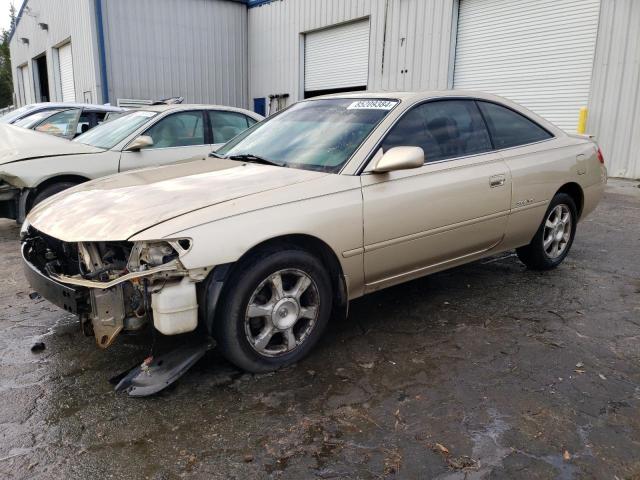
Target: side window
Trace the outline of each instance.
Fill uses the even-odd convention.
[[[203,117],[201,111],[191,111],[187,112],[181,112],[172,114],[164,118],[147,130],[144,134],[152,137],[154,144],[151,148],[163,148],[204,145],[204,139]]]
[[[107,112],[94,112],[95,117],[96,125],[98,125],[104,122]]]
[[[35,128],[35,130],[42,132],[64,137],[71,138],[75,136],[78,120],[81,113],[81,109],[71,109],[62,111],[51,116]]]
[[[76,129],[75,136],[79,135],[88,131],[91,127],[90,122],[91,124],[91,113],[83,111],[79,118],[78,123]]]
[[[496,149],[506,148],[540,141],[552,138],[552,135],[540,126],[522,115],[507,108],[493,103],[478,101],[478,105],[485,119]]]
[[[491,151],[491,144],[487,130],[474,102],[469,100],[444,100],[426,103],[414,108],[402,117],[389,133],[382,144],[383,151],[398,146],[419,146],[425,151],[425,162],[431,162],[451,158]]]
[[[214,144],[225,143],[245,130],[254,123],[249,123],[250,118],[240,113],[225,111],[209,111],[208,113],[210,118]]]

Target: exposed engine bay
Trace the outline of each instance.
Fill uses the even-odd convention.
[[[179,239],[174,241],[136,242],[121,241],[68,243],[58,240],[29,227],[23,234],[23,255],[30,266],[52,281],[42,287],[47,293],[41,292],[45,297],[59,297],[58,292],[67,299],[49,298],[52,302],[79,316],[85,335],[93,333],[100,348],[108,348],[121,331],[136,332],[151,323],[163,334],[169,335],[191,331],[197,327],[197,314],[196,283],[206,278],[206,269],[186,270],[178,258],[192,247],[189,239]]]

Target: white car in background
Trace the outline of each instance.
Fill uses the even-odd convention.
[[[22,222],[26,214],[34,205],[59,192],[89,180],[124,171],[185,161],[197,156],[206,157],[209,153],[262,119],[260,115],[247,110],[225,106],[172,104],[168,105],[153,105],[123,113],[70,141],[9,125],[0,125],[0,218],[10,218]]]
[[[65,103],[46,102],[27,105],[12,111],[0,117],[0,124],[10,124],[70,139],[77,137],[105,121],[109,115],[127,111],[123,108],[101,105],[74,103]]]

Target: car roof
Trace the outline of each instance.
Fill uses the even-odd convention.
[[[365,91],[349,92],[325,95],[311,98],[307,100],[335,98],[356,99],[393,99],[400,100],[417,101],[425,99],[459,97],[469,97],[497,101],[504,103],[509,102],[501,97],[491,94],[485,92],[469,90],[444,89],[442,90],[408,91]]]
[[[235,107],[210,104],[158,104],[154,105],[141,105],[131,110],[139,110],[156,112],[160,113],[168,111],[193,110],[207,109],[208,110],[220,110],[236,112],[251,116],[255,118],[263,118],[259,114],[245,109]]]
[[[92,104],[86,103],[64,102],[41,102],[39,103],[31,104],[29,111],[33,112],[37,110],[48,108],[78,108],[89,109],[99,111],[112,111],[117,112],[124,111],[124,109],[119,107],[107,105]]]

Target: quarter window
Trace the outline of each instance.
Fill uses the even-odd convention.
[[[402,117],[389,133],[382,144],[383,151],[399,146],[419,146],[425,151],[425,161],[430,162],[486,152],[491,150],[491,144],[487,130],[474,102],[467,100],[445,100],[430,102],[417,106]]]
[[[493,103],[478,101],[479,107],[485,119],[495,147],[497,149],[512,147],[536,142],[552,138],[552,135],[540,126],[522,115],[510,109]]]
[[[214,144],[225,143],[245,130],[256,122],[243,114],[227,111],[208,111],[211,123]]]
[[[162,119],[143,134],[152,137],[154,143],[150,148],[165,148],[204,145],[204,139],[203,117],[201,111],[191,111],[172,114]]]

